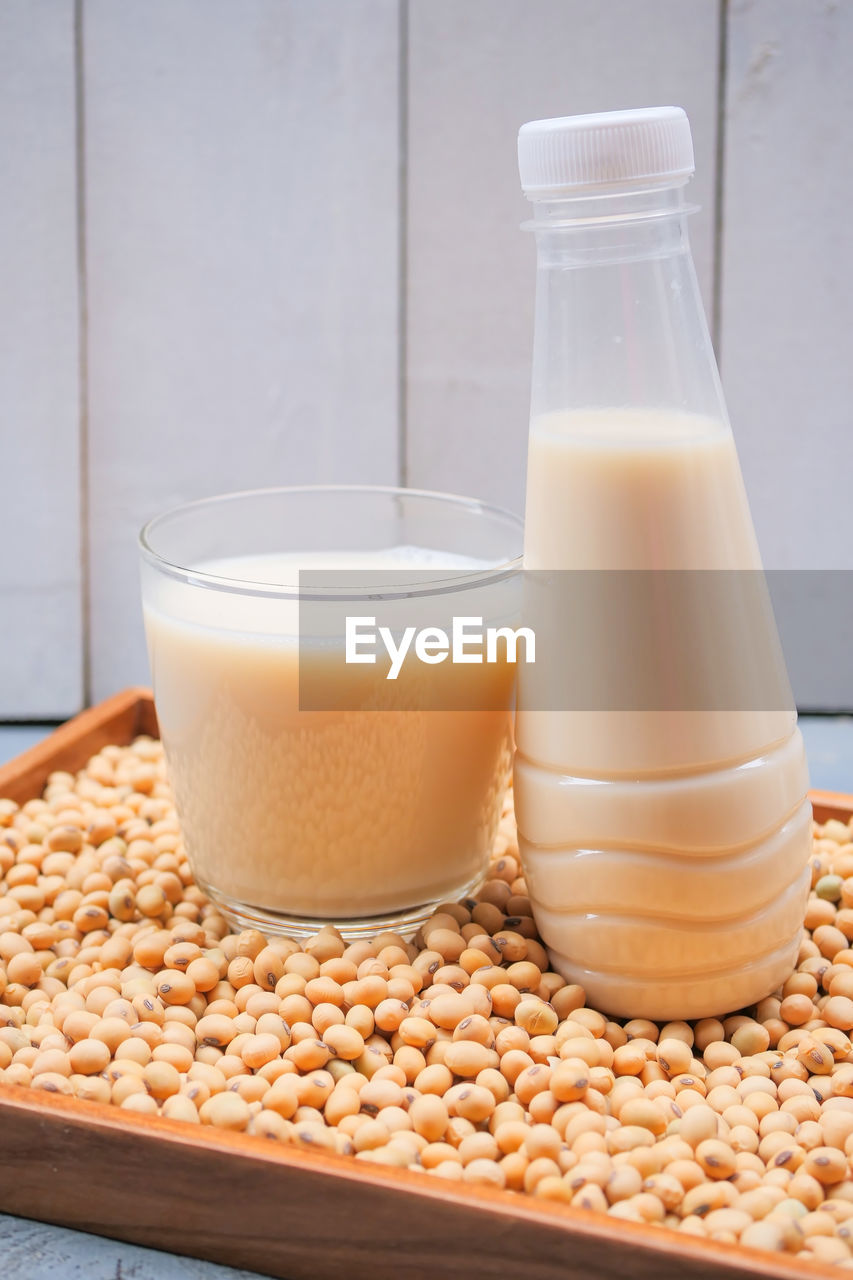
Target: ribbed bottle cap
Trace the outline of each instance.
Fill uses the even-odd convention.
[[[689,121],[682,107],[665,106],[533,121],[523,125],[518,136],[519,171],[524,192],[532,198],[569,189],[601,187],[635,186],[644,182],[660,183],[688,178],[694,171],[694,157]]]

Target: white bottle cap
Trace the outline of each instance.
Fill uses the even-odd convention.
[[[695,167],[689,120],[681,107],[665,106],[533,121],[522,126],[518,139],[519,167],[522,187],[527,195],[534,198],[571,189],[670,184],[689,178]]]

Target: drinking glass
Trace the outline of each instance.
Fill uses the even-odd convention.
[[[340,632],[343,613],[388,620],[389,633],[456,614],[500,621],[507,616],[506,587],[521,570],[522,521],[509,513],[465,497],[389,487],[307,486],[228,494],[179,507],[148,522],[140,536],[143,609],[158,719],[187,856],[198,883],[233,925],[304,938],[331,923],[349,940],[387,929],[411,935],[439,903],[468,895],[483,877],[502,807],[511,761],[514,670],[510,662],[481,663],[407,659],[403,679],[390,680],[387,655],[347,664]]]

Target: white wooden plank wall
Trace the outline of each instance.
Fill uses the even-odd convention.
[[[66,715],[80,705],[83,696],[80,527],[78,291],[75,136],[74,10],[72,0],[2,0],[0,7],[0,486],[0,718],[46,718]]]
[[[853,554],[853,505],[849,501],[853,249],[844,225],[852,191],[846,144],[853,124],[853,5],[825,0],[728,0],[694,0],[261,0],[29,0],[1,0],[0,10],[0,459],[0,719],[60,716],[147,674],[138,601],[135,536],[146,516],[183,499],[236,487],[318,480],[395,482],[468,492],[522,508],[535,256],[515,171],[518,124],[533,117],[648,103],[680,102],[691,115],[698,161],[692,239],[708,311],[717,297],[723,375],[765,560],[771,565],[845,565]],[[841,659],[809,695],[812,705],[853,705]],[[75,135],[75,11],[84,113]],[[77,208],[85,209],[83,274],[78,275]],[[78,286],[85,294],[88,328],[78,339]],[[79,415],[80,346],[88,383]],[[724,29],[726,74],[720,79],[720,30]]]
[[[644,0],[501,0],[410,0],[408,59],[407,393],[408,483],[418,486],[476,494],[522,512],[524,499],[535,262],[533,237],[518,228],[531,211],[519,188],[515,141],[520,124],[534,118],[674,102],[688,110],[694,135],[698,172],[692,196],[703,207],[692,227],[694,249],[707,303],[712,299],[713,237],[718,71],[719,0]]]
[[[849,230],[853,185],[850,145],[853,105],[853,4],[800,0],[737,0],[729,9],[726,97],[721,356],[722,374],[760,544],[768,568],[853,569],[853,505],[848,494],[853,466],[853,242]],[[801,706],[853,709],[853,665],[848,654],[853,625],[853,580],[813,574],[785,579],[780,622],[784,633],[810,628],[809,646],[789,644],[792,682]]]
[[[224,490],[313,481],[395,481],[397,473],[398,143],[398,5],[391,0],[140,0],[88,0],[85,6],[86,210],[89,335],[89,455],[92,697],[99,698],[132,680],[148,679],[138,599],[135,535],[145,518],[179,501]]]
[[[767,563],[808,568],[853,568],[853,503],[836,486],[853,471],[853,286],[853,240],[849,229],[853,187],[850,141],[853,122],[853,4],[805,3],[801,0],[739,0],[730,7],[726,104],[722,365],[732,418]]]

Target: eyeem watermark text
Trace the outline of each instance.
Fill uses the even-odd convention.
[[[535,664],[535,633],[530,627],[484,627],[482,616],[454,616],[450,633],[439,627],[406,627],[397,640],[390,627],[376,625],[376,616],[347,616],[345,622],[345,659],[347,664],[376,664],[379,641],[392,662],[385,678],[396,680],[411,649],[422,663],[433,665],[449,660],[455,664],[474,664],[506,662],[515,664],[518,659],[519,640],[524,640],[524,661],[528,664]]]

